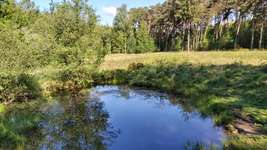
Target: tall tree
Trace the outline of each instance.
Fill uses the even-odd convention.
[[[130,35],[129,30],[129,22],[127,6],[123,4],[121,7],[117,8],[117,13],[114,19],[113,25],[113,29],[112,34],[113,35],[112,50],[117,50],[120,52],[122,52],[127,53],[128,49],[127,45],[129,36]]]

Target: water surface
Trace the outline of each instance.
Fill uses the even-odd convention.
[[[212,118],[202,115],[192,108],[179,104],[175,97],[160,93],[147,90],[132,89],[122,86],[99,86],[92,89],[88,96],[81,98],[64,98],[52,101],[42,107],[42,111],[48,116],[40,124],[42,137],[39,142],[39,149],[43,150],[80,149],[85,150],[89,149],[125,150],[154,150],[169,149],[176,150],[191,149],[198,144],[208,147],[211,145],[221,148],[225,135],[222,128],[215,126]]]

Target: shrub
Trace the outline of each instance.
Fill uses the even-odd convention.
[[[21,102],[26,101],[30,99],[32,99],[36,97],[40,94],[40,90],[39,86],[37,82],[32,75],[27,74],[23,73],[11,73],[13,74],[7,73],[0,73],[0,82],[1,80],[0,87],[0,102],[9,103],[13,102],[14,101]]]
[[[128,69],[129,70],[135,70],[140,69],[144,67],[144,64],[142,63],[131,63],[133,64],[129,64]]]
[[[79,91],[85,88],[86,88],[90,87],[93,83],[92,77],[92,73],[93,71],[88,68],[81,66],[83,67],[76,67],[78,68],[70,67],[69,67],[63,70],[58,73],[58,80],[63,83],[63,88],[72,92]]]

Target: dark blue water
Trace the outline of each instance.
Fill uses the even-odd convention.
[[[178,100],[174,97],[169,96],[165,94],[147,90],[131,89],[126,87],[110,86],[100,86],[92,89],[88,97],[78,98],[64,98],[52,101],[42,107],[42,111],[47,115],[47,119],[40,123],[43,136],[39,143],[39,149],[47,150],[48,149],[91,149],[126,150],[174,150],[193,149],[198,146],[207,148],[212,147],[222,148],[222,142],[226,137],[222,128],[215,126],[212,118],[204,117],[194,109],[186,107],[180,104]]]

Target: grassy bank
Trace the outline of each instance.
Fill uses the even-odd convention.
[[[267,121],[267,92],[266,94],[267,86],[267,82],[266,65],[256,66],[238,64],[224,65],[205,65],[179,64],[180,65],[172,64],[159,63],[151,65],[133,64],[126,70],[104,71],[95,77],[94,81],[98,84],[100,83],[105,84],[126,84],[132,86],[142,87],[174,93],[186,97],[204,113],[208,115],[213,115],[218,118],[217,123],[220,124],[227,124],[232,121],[236,117],[246,120],[252,119],[256,123],[263,125],[267,124],[266,119]]]

